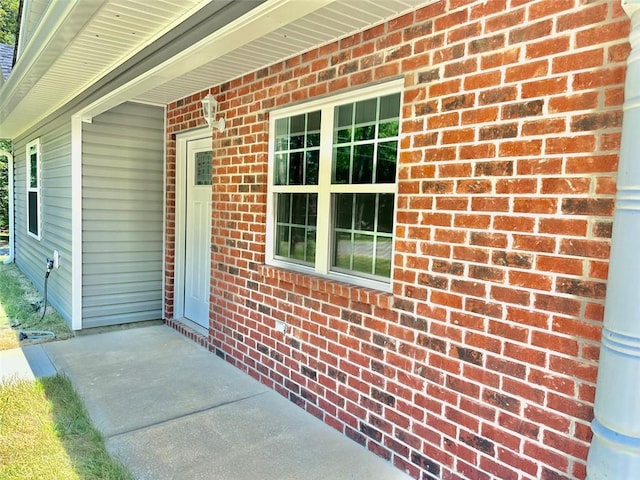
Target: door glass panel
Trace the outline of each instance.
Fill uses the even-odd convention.
[[[203,151],[201,152],[195,152],[195,185],[200,186],[207,185],[211,185],[212,181],[212,167],[211,163],[212,157],[212,151]]]

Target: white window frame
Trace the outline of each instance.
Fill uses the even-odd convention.
[[[26,145],[26,220],[26,226],[28,235],[40,241],[42,237],[41,185],[42,158],[40,138],[37,138]],[[30,193],[36,193],[37,229],[37,235],[30,230]],[[37,184],[35,188],[31,184],[31,179],[32,153],[36,154],[36,176]]]
[[[391,273],[388,281],[384,281],[331,270],[332,232],[332,216],[331,195],[338,193],[372,193],[372,184],[332,184],[333,139],[334,111],[336,106],[384,96],[400,92],[401,98],[399,121],[402,117],[402,96],[404,80],[398,80],[339,94],[270,112],[269,123],[268,167],[266,250],[266,264],[309,274],[313,274],[356,285],[390,292],[393,275],[393,253],[395,249],[395,234],[392,234],[392,250]],[[310,112],[321,110],[320,155],[318,177],[318,185],[291,186],[274,185],[275,167],[275,128],[277,120]],[[276,193],[314,193],[318,195],[315,263],[313,267],[276,258],[274,254],[276,215]],[[399,169],[397,167],[395,182],[375,184],[375,193],[391,193],[395,195],[394,220],[392,232],[395,232],[395,223],[397,208],[397,181]],[[400,138],[398,138],[398,152],[400,149]]]

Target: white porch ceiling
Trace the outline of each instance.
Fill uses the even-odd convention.
[[[434,3],[423,0],[336,0],[288,24],[276,29],[217,58],[213,58],[205,64],[187,71],[173,79],[136,96],[138,101],[166,104],[190,94],[224,82],[280,61],[319,45],[326,44],[408,11],[426,3]],[[295,8],[295,1],[290,8]]]
[[[205,7],[222,10],[234,0],[63,0],[53,3],[31,35],[32,41],[23,51],[11,75],[0,90],[0,138],[13,138],[71,101],[98,81],[188,18],[195,16]],[[91,117],[125,101],[132,100],[162,105],[261,68],[319,45],[328,43],[423,5],[443,0],[267,0],[193,45],[188,45],[179,53],[96,101],[81,111],[85,117]]]

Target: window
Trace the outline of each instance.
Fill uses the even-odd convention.
[[[41,195],[40,191],[41,187],[41,163],[40,140],[38,139],[26,145],[26,168],[27,212],[27,229],[29,234],[39,240],[41,237],[41,216],[40,199]]]
[[[272,113],[270,121],[270,143],[267,260],[270,264],[326,275],[361,285],[388,289],[392,270],[393,234],[402,82],[394,82],[278,111]]]

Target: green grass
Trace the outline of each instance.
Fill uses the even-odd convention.
[[[35,343],[30,340],[18,341],[19,330],[44,330],[53,331],[58,339],[64,339],[72,337],[73,333],[59,314],[49,304],[45,316],[41,320],[42,310],[35,310],[32,305],[42,301],[42,296],[18,269],[14,264],[5,265],[0,263],[0,350],[19,347],[21,345]],[[11,328],[11,325],[19,324],[19,328]]]
[[[0,386],[0,480],[27,480],[31,479],[64,480],[132,480],[131,476],[125,467],[111,459],[105,450],[103,437],[92,425],[81,400],[73,389],[69,380],[65,376],[58,375],[33,382],[21,381]]]

